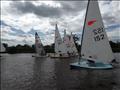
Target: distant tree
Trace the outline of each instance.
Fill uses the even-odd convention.
[[[3,43],[3,45],[6,49],[8,46],[8,44],[7,43]]]
[[[33,52],[35,52],[35,45],[33,43],[32,48]]]
[[[111,41],[109,42],[113,52],[120,52],[120,42],[116,42],[116,43]]]
[[[7,49],[5,50],[9,53],[34,53],[35,51],[35,45],[30,46],[26,44],[25,45],[21,45],[19,44],[15,46],[7,46],[9,45],[5,43],[3,44]],[[111,49],[112,47],[113,52],[120,52],[120,42],[116,42],[110,41]],[[50,45],[48,45],[44,46],[44,48],[47,54],[48,53],[54,53],[55,52],[54,49],[55,44],[53,43]],[[79,52],[81,48],[81,47],[82,46],[77,43],[78,39],[79,41],[79,36],[78,38],[76,34],[74,37],[73,35],[73,37],[75,41],[76,46],[78,50]]]
[[[15,46],[10,46],[12,47],[8,47],[8,51],[6,52],[11,53],[17,53],[16,48]]]
[[[8,44],[7,43],[3,43],[3,45],[5,48],[5,52],[7,52]]]
[[[48,53],[54,53],[54,42],[53,44],[44,46],[44,48],[47,54]]]

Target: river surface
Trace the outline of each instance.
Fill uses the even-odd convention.
[[[32,57],[32,54],[3,54],[1,60],[1,90],[120,90],[120,63],[116,68],[109,70],[95,70],[81,69],[77,70],[73,69],[70,69],[69,65],[72,61],[73,62],[77,61],[77,58],[61,59],[42,58],[36,58]],[[118,62],[120,62],[120,54],[116,53],[115,56],[116,57]]]

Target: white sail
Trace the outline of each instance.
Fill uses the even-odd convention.
[[[71,34],[70,41],[72,52],[73,53],[76,55],[78,55],[78,51],[75,44],[72,33]]]
[[[82,42],[81,53],[82,58],[89,59],[96,61],[102,61],[104,63],[108,63],[114,59],[114,58],[111,48],[109,44],[108,38],[106,33],[105,30],[102,19],[101,14],[99,8],[98,2],[95,0],[94,1],[90,0],[88,3],[88,5],[86,13],[85,22],[83,32]]]
[[[55,32],[55,53],[60,54],[67,53],[65,45],[62,41],[62,39],[58,30],[57,24],[56,23]]]
[[[46,54],[44,49],[43,46],[43,45],[36,31],[35,36],[35,42],[36,54],[40,56],[44,56]]]
[[[0,52],[5,52],[5,48],[1,42],[0,47]]]
[[[72,53],[72,50],[70,42],[70,35],[69,37],[66,33],[66,30],[64,30],[64,31],[63,43],[65,44],[67,52],[70,53]]]

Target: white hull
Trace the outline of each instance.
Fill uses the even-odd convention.
[[[51,58],[68,58],[70,57],[66,54],[62,54],[62,55],[54,53],[53,53],[49,55]]]
[[[45,55],[45,56],[36,55],[32,55],[32,57],[44,58],[48,56]]]
[[[52,58],[67,58],[74,57],[78,56],[78,54],[72,55],[67,55],[69,54],[60,55],[55,53],[51,53],[47,55]]]

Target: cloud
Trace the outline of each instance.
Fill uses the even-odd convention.
[[[37,4],[33,4],[36,3],[32,1],[27,2],[29,1],[21,2],[18,1],[16,2],[11,3],[11,8],[13,8],[14,12],[16,12],[18,14],[23,14],[32,13],[39,17],[43,17],[56,18],[60,17],[64,15],[66,16],[67,15],[75,14],[86,7],[87,1],[80,1],[82,2],[78,1],[68,1],[70,2],[66,1],[55,1],[55,3],[57,3],[53,5],[51,3],[51,5],[43,3],[39,4],[35,5]],[[58,4],[59,2],[59,5],[56,5],[56,4]],[[48,1],[49,3],[51,2],[49,1]],[[55,5],[57,6],[55,8]],[[35,1],[37,2],[39,1]]]
[[[11,5],[12,8],[15,8],[16,12],[19,14],[33,13],[38,16],[47,17],[59,17],[61,15],[61,11],[60,11],[59,7],[52,7],[48,5],[43,4],[39,6],[34,5],[32,2],[26,2],[28,1],[24,2],[13,2]]]
[[[106,28],[108,32],[115,31],[116,30],[120,32],[120,24],[114,24],[110,25]]]

